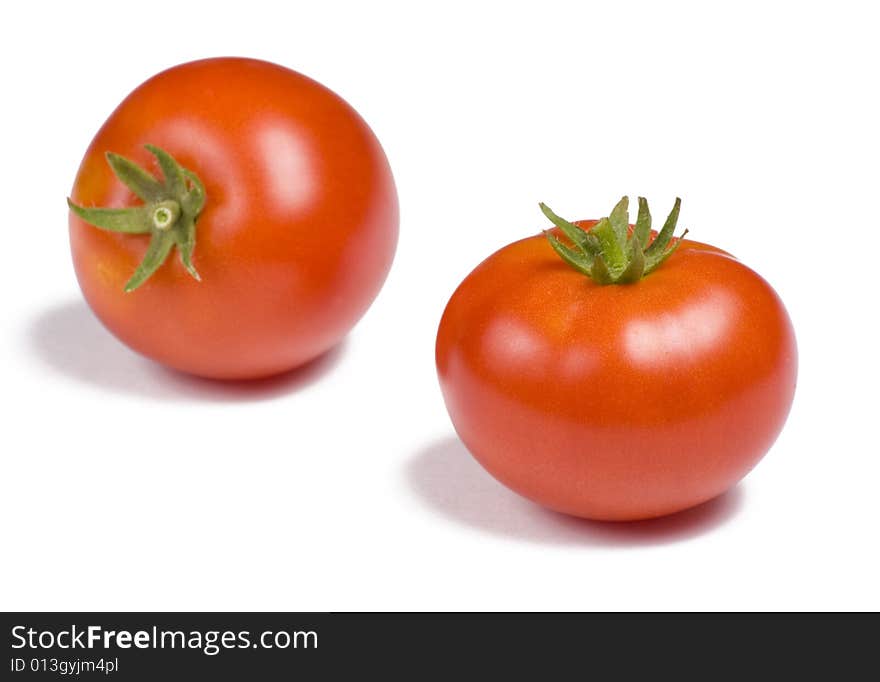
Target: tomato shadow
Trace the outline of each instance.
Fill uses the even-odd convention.
[[[656,519],[634,522],[602,522],[585,520],[547,510],[509,491],[488,474],[469,453],[457,437],[447,437],[430,444],[419,452],[407,463],[406,476],[412,490],[428,506],[443,516],[463,525],[498,536],[545,544],[592,546],[596,547],[660,545],[684,541],[711,531],[729,521],[740,511],[745,496],[742,485],[717,498],[689,510]]]
[[[57,305],[35,317],[27,328],[27,346],[35,357],[50,369],[67,378],[111,393],[128,394],[163,401],[251,401],[268,400],[304,389],[335,368],[345,355],[345,341],[321,356],[303,366],[278,376],[247,381],[223,381],[199,378],[169,369],[142,357],[127,348],[104,328],[84,302],[76,301]]]

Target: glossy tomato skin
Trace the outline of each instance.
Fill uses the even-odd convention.
[[[168,366],[205,377],[230,379],[253,378],[285,372],[314,358],[336,345],[368,308],[381,287],[392,261],[398,235],[398,202],[393,178],[383,150],[367,124],[346,102],[319,83],[281,66],[251,59],[223,58],[186,63],[161,73],[142,84],[119,105],[93,139],[77,175],[70,198],[83,206],[128,207],[141,203],[113,174],[104,157],[108,150],[125,156],[158,175],[157,163],[143,145],[150,143],[166,150],[205,183],[207,201],[197,224],[194,263],[203,281],[194,281],[173,254],[145,284],[129,294],[122,289],[144,256],[149,238],[101,231],[70,215],[70,240],[76,274],[86,300],[106,327],[133,349]]]
[[[762,278],[733,257],[713,247],[686,241],[661,267],[636,284],[599,286],[562,262],[540,235],[505,246],[477,267],[455,291],[441,319],[436,348],[437,367],[445,401],[456,430],[471,453],[497,479],[520,494],[556,511],[596,520],[635,520],[665,515],[702,503],[728,490],[756,464],[779,435],[793,399],[797,367],[796,343],[790,320],[778,296]]]

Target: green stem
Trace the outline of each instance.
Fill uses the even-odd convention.
[[[587,231],[558,216],[544,204],[540,204],[541,210],[572,244],[566,244],[550,231],[545,231],[545,235],[556,252],[571,266],[600,284],[631,284],[637,282],[661,265],[678,248],[686,232],[673,241],[673,236],[680,210],[680,199],[676,199],[674,206],[660,232],[650,244],[651,216],[646,199],[639,197],[638,217],[634,228],[630,233],[628,218],[628,197],[623,197],[608,216],[600,220]]]
[[[147,150],[155,156],[162,171],[163,179],[159,180],[130,160],[111,152],[105,155],[116,177],[138,197],[144,201],[144,205],[128,208],[89,208],[76,205],[68,198],[68,204],[72,212],[86,222],[100,229],[125,234],[150,234],[150,243],[144,258],[124,288],[126,292],[133,291],[144,283],[165,262],[173,247],[177,246],[180,259],[188,273],[198,281],[202,280],[192,262],[195,240],[196,222],[204,206],[206,197],[204,185],[194,172],[181,166],[167,151],[152,145],[146,145]]]

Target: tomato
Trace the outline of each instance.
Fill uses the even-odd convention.
[[[630,284],[600,284],[560,259],[544,236],[538,235],[507,245],[482,262],[457,288],[441,317],[436,346],[437,369],[444,399],[456,431],[473,456],[498,480],[525,497],[557,511],[596,520],[633,520],[661,516],[700,504],[726,491],[744,476],[769,449],[782,428],[794,396],[797,363],[794,331],[784,306],[769,284],[737,259],[714,247],[685,240],[668,242],[679,248],[651,272]],[[582,221],[577,224],[590,234],[597,221]]]
[[[92,141],[78,171],[71,195],[70,240],[76,275],[87,302],[104,325],[131,348],[172,368],[207,377],[229,379],[255,378],[286,371],[319,356],[339,342],[366,311],[383,284],[393,259],[398,233],[398,200],[389,164],[375,135],[353,108],[326,87],[294,71],[266,62],[240,58],[217,58],[183,64],[160,73],[135,89],[114,111]],[[121,212],[137,224],[119,226]]]

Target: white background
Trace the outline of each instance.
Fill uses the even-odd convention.
[[[0,506],[0,606],[4,609],[338,610],[391,609],[879,609],[877,388],[880,339],[877,330],[878,67],[880,56],[871,3],[474,3],[265,3],[164,2],[138,3],[6,3],[3,10],[0,186],[2,190]],[[474,463],[455,437],[436,384],[432,346],[442,307],[459,281],[490,252],[543,226],[538,200],[575,219],[604,215],[623,193],[647,195],[662,216],[677,193],[684,198],[681,224],[696,238],[731,251],[767,278],[785,300],[797,330],[801,360],[798,392],[788,425],[767,458],[732,493],[694,512],[635,526],[588,523],[546,512],[501,487]],[[298,69],[336,90],[362,113],[383,143],[397,178],[402,210],[401,239],[394,267],[381,296],[339,351],[304,371],[256,385],[223,385],[175,375],[132,354],[99,326],[81,299],[69,259],[65,197],[90,138],[118,102],[142,80],[175,63],[219,54],[253,56]]]

